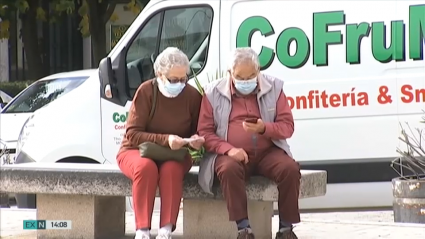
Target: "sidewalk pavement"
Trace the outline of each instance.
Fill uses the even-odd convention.
[[[393,216],[392,211],[379,211],[377,212],[349,212],[327,213],[306,213],[301,215],[302,221],[294,230],[300,239],[392,239],[399,239],[403,238],[416,239],[425,239],[425,225],[417,224],[399,224],[393,223]],[[36,232],[23,231],[23,220],[32,219],[36,218],[35,210],[27,209],[15,209],[0,209],[1,228],[0,237],[10,239],[32,239],[36,238]],[[127,235],[124,239],[133,239],[135,227],[133,213],[127,213],[126,224],[126,229]],[[177,228],[172,237],[176,239],[181,238],[183,228],[182,221],[182,215],[183,211],[180,212]],[[153,217],[153,227],[152,234],[156,235],[157,227],[159,223],[159,212],[155,211]],[[278,226],[278,216],[273,217],[273,230],[276,231]]]

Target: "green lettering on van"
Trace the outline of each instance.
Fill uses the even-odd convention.
[[[114,112],[116,113],[113,113],[113,121],[116,123],[121,123],[119,122],[125,123],[128,117],[128,112],[125,113],[127,114],[119,114],[118,112]]]
[[[329,62],[329,56],[328,51],[329,46],[337,44],[343,44],[343,34],[339,31],[328,31],[329,26],[344,25],[346,31],[345,35],[346,63],[353,64],[360,64],[360,48],[363,38],[371,36],[371,53],[375,60],[382,63],[387,63],[393,61],[406,61],[406,30],[403,20],[391,21],[391,26],[387,26],[382,22],[373,22],[371,23],[363,22],[356,24],[345,24],[346,17],[343,11],[334,11],[332,12],[323,12],[313,13],[313,23],[312,46],[310,44],[311,41],[302,29],[294,27],[287,28],[282,31],[277,38],[275,49],[262,46],[259,56],[261,70],[267,69],[273,62],[275,55],[282,65],[292,69],[296,69],[305,65],[310,56],[311,48],[312,48],[313,59],[312,63],[317,66],[328,66]],[[424,60],[423,51],[425,36],[425,5],[414,5],[409,7],[409,58],[415,60]],[[246,19],[242,22],[238,30],[236,38],[236,47],[250,47],[253,34],[258,31],[265,37],[274,35],[275,31],[271,23],[267,18],[260,16],[254,16]],[[296,43],[296,51],[291,55],[289,50],[292,43]],[[391,35],[390,39],[386,40],[386,31],[391,30]]]
[[[287,28],[280,34],[277,40],[276,47],[277,57],[281,64],[289,68],[296,69],[301,67],[305,65],[309,58],[310,52],[310,44],[309,40],[307,36],[303,30],[299,28]],[[297,46],[296,53],[292,56],[290,55],[289,48],[293,41],[295,41]]]
[[[404,25],[403,21],[391,21],[391,39],[390,46],[386,48],[386,27],[384,22],[372,22],[372,54],[376,60],[382,63],[387,63],[393,60],[398,61],[405,61],[405,42]]]
[[[341,44],[343,43],[343,37],[340,31],[328,31],[329,26],[345,24],[345,15],[343,11],[338,11],[334,12],[313,13],[313,64],[317,66],[328,66],[328,45]]]
[[[360,48],[361,42],[363,37],[368,37],[371,29],[369,23],[363,22],[359,24],[347,24],[346,27],[346,62],[350,64],[359,64],[360,62]]]
[[[270,22],[266,18],[259,16],[254,16],[245,20],[239,27],[236,39],[237,45],[239,47],[247,46],[251,46],[252,35],[256,32],[259,31],[262,35],[266,37],[275,34],[274,30]],[[273,49],[263,46],[259,55],[259,59],[261,64],[261,69],[266,69],[272,64],[275,54]]]
[[[425,38],[425,5],[413,5],[415,6],[410,6],[409,11],[409,58],[415,60],[423,60],[423,53],[424,49],[423,49]]]

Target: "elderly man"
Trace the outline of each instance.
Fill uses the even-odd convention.
[[[254,234],[251,229],[247,212],[247,199],[245,187],[245,180],[251,175],[260,175],[276,182],[279,192],[278,204],[279,208],[280,228],[276,235],[276,239],[294,239],[298,237],[292,232],[293,224],[300,222],[298,202],[300,180],[301,176],[299,165],[293,158],[286,140],[291,137],[294,131],[294,122],[290,107],[283,91],[283,81],[267,75],[260,73],[259,61],[258,56],[251,48],[238,48],[233,52],[230,66],[228,71],[229,77],[213,82],[205,87],[205,94],[202,101],[198,127],[199,134],[205,137],[205,149],[209,152],[201,163],[199,182],[201,187],[210,194],[215,171],[221,184],[222,190],[227,203],[230,221],[236,221],[238,232],[238,239],[255,239]]]

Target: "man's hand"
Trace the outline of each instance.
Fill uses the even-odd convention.
[[[258,119],[256,123],[243,122],[243,128],[246,132],[253,133],[263,134],[265,131],[265,125],[262,119]]]
[[[191,137],[192,139],[196,139],[196,141],[193,141],[188,144],[193,148],[197,150],[200,150],[202,147],[205,141],[204,137],[199,136],[199,135],[196,134]]]
[[[236,160],[244,163],[248,163],[248,156],[246,152],[241,148],[234,148],[230,150],[226,153],[226,154]]]
[[[181,137],[174,135],[169,135],[168,140],[169,145],[172,150],[177,150],[183,147],[186,143]]]

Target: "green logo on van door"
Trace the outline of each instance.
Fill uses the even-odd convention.
[[[117,112],[116,112],[114,113],[113,114],[113,121],[116,123],[125,123],[128,117],[128,112],[124,113],[126,114],[121,114]]]
[[[309,58],[311,53],[313,54],[313,64],[317,66],[328,66],[329,62],[328,53],[328,49],[331,45],[342,44],[346,44],[346,62],[350,64],[360,64],[360,45],[363,38],[371,37],[371,48],[372,54],[376,61],[383,63],[387,63],[393,61],[406,61],[406,31],[409,36],[408,47],[409,59],[416,60],[424,60],[423,54],[425,35],[425,5],[414,5],[409,7],[409,23],[407,27],[402,20],[391,21],[391,26],[387,26],[382,22],[363,23],[346,24],[346,19],[344,11],[323,12],[313,13],[313,28],[312,39],[309,39],[306,34],[302,29],[295,27],[286,28],[278,36],[275,49],[268,48],[263,46],[259,55],[262,71],[266,69],[272,64],[275,54],[281,64],[292,69],[296,69],[305,65]],[[250,47],[253,34],[258,31],[265,37],[275,34],[273,26],[267,18],[262,16],[253,16],[244,20],[240,26],[237,33],[236,42],[236,47]],[[329,31],[328,26],[345,25],[346,32],[344,37],[340,31]],[[297,47],[295,54],[291,55],[289,51],[289,47],[295,40]],[[391,35],[391,39],[386,39],[386,32],[390,27]]]

